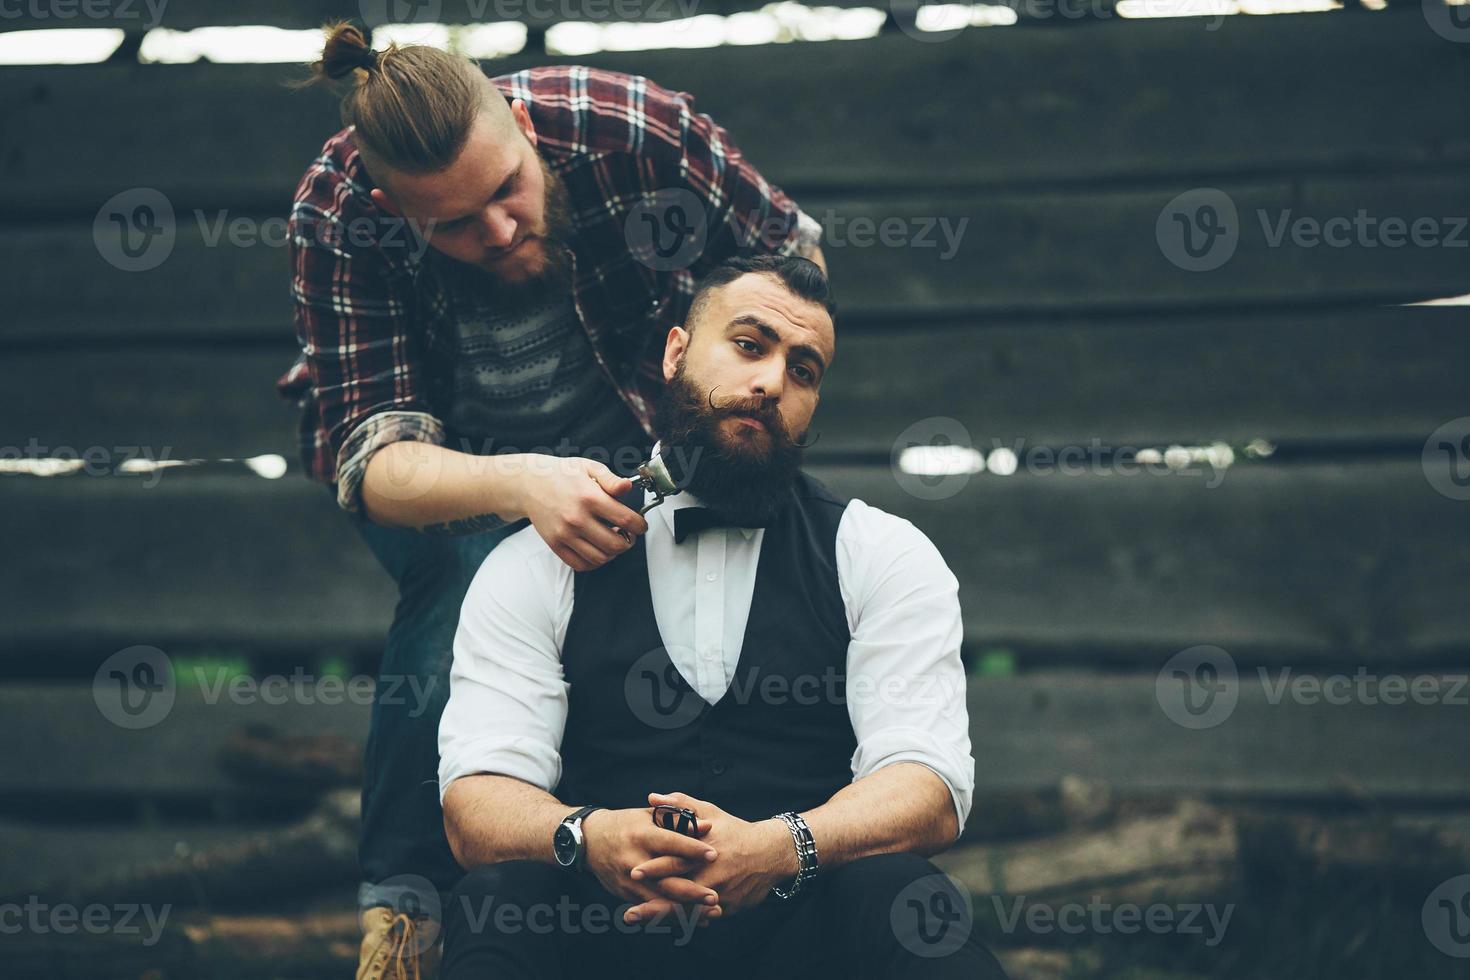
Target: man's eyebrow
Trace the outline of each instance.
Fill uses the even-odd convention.
[[[777,330],[754,315],[745,314],[732,319],[730,327],[746,326],[753,327],[773,342],[780,343],[782,339]],[[791,346],[792,352],[800,356],[804,356],[815,362],[824,374],[827,367],[825,359],[815,347],[804,343],[799,343]]]
[[[493,190],[490,197],[486,202],[492,201],[501,194],[504,188],[518,179],[523,171],[523,164],[518,164],[514,170]],[[478,211],[483,209],[483,204],[481,207],[453,218],[439,219],[439,224],[453,224],[474,216]]]

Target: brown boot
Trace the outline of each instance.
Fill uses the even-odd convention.
[[[437,936],[438,924],[428,917],[413,917],[386,907],[375,907],[364,911],[360,917],[364,934],[361,946],[356,980],[431,980],[436,976],[440,958]]]

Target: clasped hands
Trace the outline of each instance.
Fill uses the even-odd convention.
[[[624,922],[645,922],[661,918],[681,905],[693,911],[701,928],[713,920],[760,904],[774,886],[790,880],[797,873],[798,863],[791,835],[783,821],[774,818],[756,822],[742,820],[705,801],[680,793],[649,793],[649,808],[594,811],[583,820],[588,868],[608,891],[635,904],[624,913]],[[653,824],[652,807],[663,804],[688,808],[698,815],[695,838]]]

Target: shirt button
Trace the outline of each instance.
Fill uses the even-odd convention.
[[[707,581],[714,582],[717,578],[717,573],[710,572],[705,575]]]
[[[706,648],[703,652],[703,657],[707,660],[713,661],[712,660],[716,659],[716,651],[712,648]]]

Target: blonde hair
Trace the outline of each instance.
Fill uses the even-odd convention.
[[[343,122],[356,128],[356,143],[375,179],[383,180],[382,166],[407,174],[435,173],[448,167],[464,147],[473,120],[482,109],[505,101],[489,99],[491,83],[472,60],[425,45],[391,46],[380,52],[372,50],[362,31],[350,23],[338,22],[325,26],[326,40],[320,59],[312,64],[313,76],[304,83],[335,81],[355,74],[355,83],[342,101]]]

